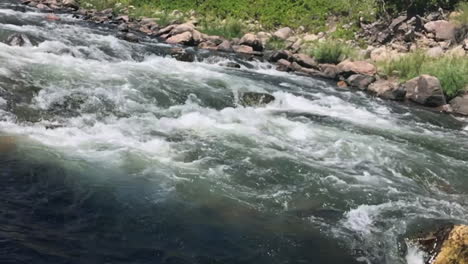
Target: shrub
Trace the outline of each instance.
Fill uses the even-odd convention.
[[[460,14],[455,17],[455,21],[462,25],[468,25],[468,2],[464,2],[459,4],[457,10],[459,13]]]
[[[468,61],[465,57],[445,56],[437,58],[432,58],[425,55],[421,50],[407,55],[395,60],[384,62],[382,68],[385,74],[390,75],[395,75],[404,81],[414,78],[422,74],[428,74],[437,77],[441,82],[441,84],[446,95],[450,98],[454,97],[459,93],[464,90],[468,83]]]
[[[331,63],[336,64],[354,55],[354,49],[348,45],[338,41],[332,40],[328,40],[330,41],[318,42],[311,46],[308,53],[316,59],[320,63]]]

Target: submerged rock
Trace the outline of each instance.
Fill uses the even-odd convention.
[[[247,107],[248,106],[259,106],[268,104],[274,101],[275,97],[269,94],[263,93],[251,92],[247,92],[243,94],[242,95],[240,99],[240,104]]]
[[[5,153],[10,152],[14,150],[16,146],[16,138],[11,136],[0,136],[0,153]]]
[[[18,33],[14,33],[16,34],[11,35],[7,38],[6,43],[11,46],[30,46],[32,45],[31,42],[27,36],[23,34]]]
[[[174,48],[170,50],[170,55],[174,58],[179,61],[188,62],[194,62],[195,60],[195,55],[192,53],[187,52],[185,49],[179,48]]]

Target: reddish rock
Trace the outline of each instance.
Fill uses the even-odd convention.
[[[453,40],[455,37],[456,26],[452,23],[444,20],[440,20],[436,21],[433,21],[429,22],[424,25],[425,30],[431,33],[435,34],[436,39],[443,40]]]
[[[57,21],[61,19],[57,16],[53,14],[47,14],[46,17],[47,20],[50,21]]]
[[[175,44],[190,45],[193,41],[193,36],[191,32],[188,31],[177,35],[175,35],[167,39],[166,42],[170,44]]]
[[[217,50],[219,51],[228,52],[232,52],[233,50],[233,48],[230,42],[231,41],[225,40],[220,44],[218,45]]]
[[[255,35],[251,33],[247,33],[240,39],[239,44],[241,45],[250,46],[255,51],[263,51],[264,48],[262,43],[260,39]]]
[[[337,65],[338,69],[338,74],[341,75],[347,75],[360,74],[373,76],[377,73],[377,69],[375,65],[365,61],[354,61],[346,60]]]
[[[400,86],[398,82],[386,80],[380,80],[376,82],[369,85],[368,90],[369,91],[373,93],[377,96],[384,99],[401,101],[405,99],[406,91],[405,89]]]
[[[468,117],[468,93],[457,97],[450,101],[450,105],[452,108],[454,113],[465,115],[467,115]]]
[[[295,54],[293,57],[296,62],[303,67],[307,68],[318,69],[318,64],[313,58],[308,55],[304,54]]]

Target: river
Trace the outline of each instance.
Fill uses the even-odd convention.
[[[0,0],[0,263],[65,264],[221,263],[226,264],[243,263],[414,264],[422,263],[421,254],[405,240],[420,232],[448,223],[468,224],[468,133],[466,121],[404,104],[379,100],[359,91],[338,88],[334,83],[275,71],[267,62],[238,60],[235,56],[192,50],[200,58],[194,63],[181,62],[165,55],[171,47],[148,37],[138,44],[119,40],[115,26],[97,25],[81,21],[68,14],[60,14],[61,21],[48,21],[45,14],[23,6],[12,0]],[[238,98],[244,92],[266,92],[275,96],[277,100],[265,106],[245,107],[239,105]],[[23,33],[31,39],[32,45],[14,47],[3,44],[12,33]],[[243,65],[241,69],[222,67],[223,63],[234,60]]]

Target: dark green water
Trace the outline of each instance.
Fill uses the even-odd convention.
[[[116,39],[114,27],[90,25],[66,15],[58,22],[47,22],[35,9],[25,9],[13,1],[0,0],[0,42],[16,32],[28,35],[36,46],[12,47],[0,43],[0,263],[73,263],[224,263],[376,263],[421,263],[419,253],[405,244],[405,239],[422,230],[445,223],[468,223],[468,133],[466,121],[416,108],[371,98],[362,93],[336,88],[332,83],[276,72],[265,63],[249,62],[240,70],[219,66],[225,61],[235,59],[204,52],[198,53],[201,63],[186,63],[163,57],[169,47],[149,39],[139,44],[132,44]],[[278,100],[266,106],[253,108],[237,106],[238,95],[248,91],[272,93]]]

